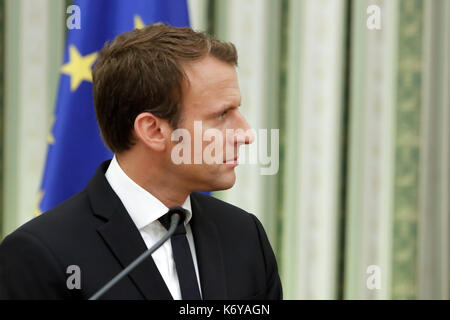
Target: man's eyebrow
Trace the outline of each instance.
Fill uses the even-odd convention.
[[[231,103],[223,103],[225,104],[221,104],[216,110],[217,111],[222,111],[227,110],[233,108],[234,108],[237,106]]]
[[[242,101],[240,101],[239,104],[235,105],[234,103],[227,103],[223,105],[222,105],[221,109],[223,110],[225,109],[227,110],[233,108],[240,107],[242,105]]]
[[[210,113],[212,114],[219,114],[223,112],[237,107],[241,107],[242,103],[242,100],[240,100],[240,102],[237,106],[233,103],[225,103],[221,105],[215,110]]]

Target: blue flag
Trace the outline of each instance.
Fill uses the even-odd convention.
[[[92,87],[92,76],[91,72],[99,51],[107,41],[114,39],[118,34],[158,22],[178,27],[189,26],[188,10],[186,0],[82,0],[73,2],[79,9],[80,25],[81,29],[68,30],[66,43],[52,130],[48,139],[49,146],[40,195],[38,213],[45,212],[83,189],[102,161],[112,158],[112,154],[105,146],[100,135],[93,104]]]

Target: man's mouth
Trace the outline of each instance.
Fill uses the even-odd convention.
[[[236,157],[228,160],[225,160],[224,163],[228,165],[233,165],[235,166],[239,164],[238,159],[239,158],[237,155]]]

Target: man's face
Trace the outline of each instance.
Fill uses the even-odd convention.
[[[250,127],[240,112],[239,107],[241,103],[241,95],[238,82],[237,73],[234,67],[215,58],[208,56],[198,61],[185,65],[184,69],[189,80],[189,84],[184,86],[181,119],[177,127],[188,132],[191,138],[189,143],[184,146],[190,149],[190,163],[174,164],[172,155],[171,169],[180,179],[180,183],[191,190],[211,191],[228,189],[234,185],[236,178],[234,170],[237,164],[236,160],[239,154],[239,146],[253,142],[253,135],[244,134]],[[209,133],[213,133],[209,141],[204,139]],[[172,142],[170,152],[176,146],[177,142]],[[201,140],[201,146],[194,147],[194,144]]]

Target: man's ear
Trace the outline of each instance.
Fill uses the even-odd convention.
[[[147,146],[155,151],[164,151],[166,147],[170,137],[169,126],[166,120],[160,118],[156,116],[149,112],[143,112],[137,116],[134,122],[134,129],[136,137],[139,140]]]

